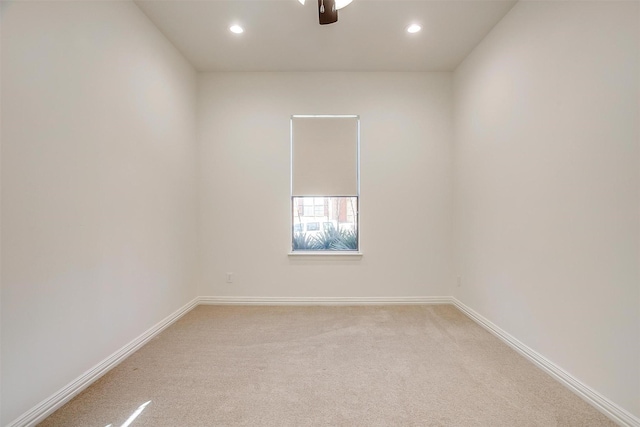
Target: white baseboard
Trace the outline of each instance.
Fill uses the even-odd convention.
[[[30,427],[35,425],[43,420],[78,394],[145,344],[196,306],[199,301],[199,297],[191,301],[152,327],[132,341],[77,378],[66,386],[50,397],[44,400],[27,412],[7,425],[6,427]]]
[[[622,426],[636,427],[640,427],[640,419],[612,402],[597,392],[581,382],[563,369],[547,359],[512,336],[455,298],[451,296],[451,303],[481,326],[483,327],[538,366],[568,388],[612,420]]]
[[[222,297],[206,296],[200,298],[200,304],[207,305],[297,305],[301,306],[318,305],[417,305],[440,304],[452,304],[452,298],[447,296],[437,297],[246,297],[232,296]]]

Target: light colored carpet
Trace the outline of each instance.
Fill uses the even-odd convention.
[[[199,306],[44,421],[40,426],[120,427],[144,402],[151,401],[130,426],[513,426],[610,426],[615,424],[464,315],[452,305],[431,306],[271,307]]]

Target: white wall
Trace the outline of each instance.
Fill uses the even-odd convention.
[[[450,73],[211,73],[200,75],[198,112],[201,182],[200,200],[201,228],[202,295],[272,297],[440,296],[449,294],[451,277],[450,247],[451,221],[451,115]],[[361,119],[361,249],[365,255],[360,259],[290,258],[289,138],[289,122],[291,114],[359,114]],[[225,284],[225,272],[234,272],[234,284]]]
[[[21,415],[195,297],[196,244],[195,143],[196,74],[193,69],[132,2],[2,2],[2,292],[2,426]]]
[[[640,197],[638,105],[639,49],[638,2],[519,2],[454,73],[455,245],[456,272],[462,277],[462,286],[454,291],[460,300],[609,399],[640,417],[639,214]]]

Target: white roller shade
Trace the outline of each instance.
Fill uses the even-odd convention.
[[[297,117],[293,116],[292,121],[292,196],[354,196],[358,194],[358,117]]]

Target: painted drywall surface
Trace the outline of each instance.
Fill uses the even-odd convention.
[[[1,243],[2,235],[2,223],[1,219],[2,213],[2,203],[1,190],[0,192],[0,322],[2,320],[2,283],[1,279],[2,275],[2,247]],[[0,424],[1,426],[2,424],[2,368],[1,370],[2,362],[2,328],[0,323]],[[2,154],[2,133],[0,130],[0,189],[2,188],[2,160],[1,162]],[[2,110],[0,106],[0,129],[2,129]],[[0,101],[2,98],[2,85],[0,81]],[[2,21],[2,10],[0,7],[0,26]],[[2,27],[0,27],[0,37],[2,32]]]
[[[454,293],[463,302],[630,413],[640,416],[639,243],[639,199],[638,60],[638,2],[519,2],[454,73],[454,191],[456,272],[463,284]]]
[[[2,425],[12,421],[195,297],[195,205],[195,142],[196,72],[132,2],[92,2],[14,2],[3,5],[2,28],[2,376]]]
[[[203,295],[273,297],[438,296],[448,294],[450,281],[451,185],[450,151],[451,119],[450,73],[210,73],[199,75],[198,134],[200,154],[201,291]],[[361,259],[294,258],[286,256],[290,250],[290,118],[291,114],[359,114],[361,121],[361,248],[364,255]],[[225,272],[234,272],[234,283],[225,283]]]

